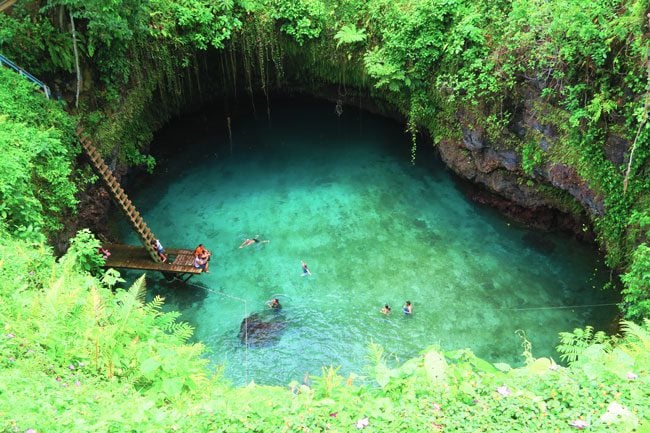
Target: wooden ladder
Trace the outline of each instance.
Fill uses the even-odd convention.
[[[151,257],[157,263],[162,261],[152,244],[156,238],[119,183],[97,150],[88,138],[83,135],[83,129],[77,128],[77,134],[87,156],[111,193],[113,198],[119,205],[147,251]]]

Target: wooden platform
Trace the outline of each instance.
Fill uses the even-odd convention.
[[[144,247],[120,244],[105,244],[101,247],[108,249],[111,254],[109,258],[106,260],[105,267],[159,271],[163,272],[185,274],[199,274],[203,272],[202,269],[193,266],[194,258],[194,251],[185,249],[164,249],[168,259],[166,263],[158,263],[153,261],[147,251]]]

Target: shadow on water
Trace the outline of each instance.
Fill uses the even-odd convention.
[[[148,286],[154,289],[149,291],[151,296],[159,295],[165,298],[165,304],[175,305],[177,309],[183,311],[202,304],[208,295],[208,290],[206,286],[200,282],[194,282],[192,281],[186,282],[176,279],[169,281],[161,276],[156,278]]]
[[[532,232],[526,232],[522,237],[525,246],[535,251],[545,255],[551,255],[555,250],[556,246],[554,242],[542,236],[544,235]]]

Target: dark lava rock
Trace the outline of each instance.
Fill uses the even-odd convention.
[[[286,321],[282,313],[277,310],[269,310],[264,312],[254,313],[250,315],[241,322],[239,336],[240,340],[244,345],[247,337],[249,347],[260,347],[269,346],[277,343],[283,332],[286,327]]]

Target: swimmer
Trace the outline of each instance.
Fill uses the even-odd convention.
[[[413,313],[413,307],[411,302],[407,300],[403,308],[403,311],[405,315],[409,315]]]
[[[389,304],[385,304],[385,306],[384,307],[380,309],[380,312],[385,315],[389,315],[391,312],[391,306],[390,308]]]
[[[269,308],[274,309],[281,309],[282,307],[277,298],[275,298],[267,302],[267,304]]]
[[[311,273],[309,269],[308,268],[307,264],[303,261],[301,259],[302,275],[302,276],[311,275]]]
[[[259,240],[260,235],[256,235],[256,236],[250,239],[245,239],[239,247],[239,248],[243,248],[253,244],[260,243],[258,244],[268,243],[271,241],[269,240]]]

